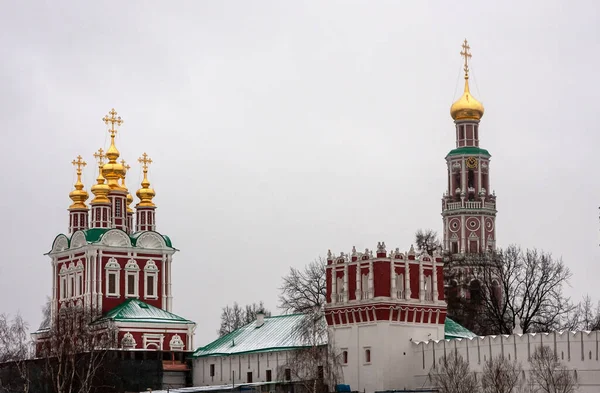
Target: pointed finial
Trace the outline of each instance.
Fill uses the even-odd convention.
[[[464,65],[465,79],[469,79],[469,68],[468,64],[469,60],[472,56],[470,52],[470,47],[468,44],[467,40],[465,39],[462,45],[462,49],[463,49],[460,53],[461,57],[462,55],[464,59]]]
[[[139,189],[136,193],[140,200],[140,202],[135,206],[150,207],[156,207],[152,200],[155,195],[155,191],[149,187],[150,183],[147,178],[148,166],[150,164],[154,161],[144,152],[138,160],[142,165],[143,172],[144,178],[141,183],[142,188]]]
[[[123,189],[127,189],[125,181],[126,175],[130,168],[130,164],[129,166],[123,158],[121,162],[125,170],[124,176],[123,176],[121,185]],[[130,206],[133,201],[133,199],[132,195],[128,192],[126,198],[127,209],[127,213],[133,213],[133,211]]]
[[[110,125],[109,131],[111,138],[110,146],[106,153],[106,157],[108,158],[108,164],[103,169],[103,176],[107,181],[110,188],[116,190],[124,191],[118,183],[118,180],[123,178],[125,170],[122,165],[117,162],[120,154],[115,145],[115,136],[117,132],[116,126],[122,125],[124,121],[121,118],[113,108],[102,120],[106,125]]]
[[[85,202],[88,198],[88,193],[82,189],[85,187],[81,181],[82,168],[86,166],[86,162],[82,159],[81,155],[77,155],[76,159],[71,162],[76,168],[77,179],[75,185],[74,184],[75,189],[69,195],[73,202],[69,209],[87,209]]]
[[[106,154],[105,154],[103,149],[99,148],[97,152],[93,154],[94,158],[97,160],[99,173],[97,179],[97,184],[96,184],[90,188],[95,197],[91,202],[91,204],[95,204],[102,203],[102,204],[111,203],[107,196],[109,192],[109,186],[105,184],[105,179],[102,174],[102,169],[105,163]]]

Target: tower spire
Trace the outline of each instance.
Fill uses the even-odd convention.
[[[474,120],[479,121],[484,113],[484,106],[470,94],[469,81],[469,62],[472,56],[469,45],[467,40],[465,39],[462,45],[462,50],[459,54],[463,57],[464,63],[463,67],[465,83],[464,87],[464,91],[461,97],[452,105],[450,110],[452,118],[456,121],[469,120]]]
[[[461,57],[462,55],[464,59],[464,67],[465,77],[464,75],[465,80],[469,80],[469,68],[468,64],[469,60],[472,56],[470,52],[470,47],[468,44],[467,40],[465,39],[462,45],[462,49],[463,49],[460,53]],[[468,84],[467,87],[468,89]]]
[[[138,160],[142,165],[143,173],[144,178],[141,183],[142,188],[139,189],[136,194],[141,199],[137,206],[156,207],[152,200],[155,195],[155,191],[149,187],[150,183],[147,177],[148,170],[148,166],[153,162],[151,158],[144,152]]]
[[[115,145],[115,137],[118,131],[115,127],[121,126],[124,122],[114,109],[109,110],[108,114],[101,119],[105,124],[109,126],[108,132],[110,133],[111,141],[110,147],[106,152],[106,158],[108,158],[108,162],[103,167],[103,177],[106,179],[111,190],[116,189],[116,190],[125,191],[119,184],[118,181],[123,178],[125,171],[123,165],[117,162],[120,154]]]
[[[73,202],[69,209],[87,209],[85,202],[88,198],[88,194],[84,189],[83,191],[84,186],[81,181],[82,169],[88,164],[82,159],[81,155],[78,155],[75,160],[72,161],[72,165],[76,167],[76,171],[77,179],[75,185],[74,184],[75,189],[69,195]]]

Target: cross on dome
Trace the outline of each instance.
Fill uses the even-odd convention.
[[[77,168],[77,172],[80,176],[83,167],[84,167],[88,164],[82,159],[81,155],[78,155],[75,160],[72,161],[72,165],[73,165]]]
[[[460,53],[461,57],[462,55],[464,59],[464,69],[466,77],[468,77],[469,68],[468,66],[468,62],[472,55],[470,52],[470,47],[468,44],[467,40],[465,39],[462,45],[463,50]]]
[[[118,132],[115,128],[115,124],[118,126],[122,125],[124,121],[122,120],[120,116],[115,116],[118,114],[117,113],[113,107],[106,116],[102,118],[102,119],[107,126],[110,122],[111,124],[110,129],[108,130],[112,137],[113,136]]]
[[[100,166],[102,166],[104,163],[104,158],[106,158],[106,154],[105,156],[104,151],[102,148],[99,148],[97,152],[93,154],[94,157],[97,161]]]
[[[138,158],[138,162],[141,163],[144,171],[147,171],[148,167],[148,165],[152,163],[153,162],[151,158],[144,152],[140,158]]]

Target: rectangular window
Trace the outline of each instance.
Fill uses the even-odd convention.
[[[82,274],[78,274],[77,287],[77,296],[81,296],[83,293],[83,278]]]
[[[476,241],[471,240],[470,243],[470,252],[473,253],[477,253],[478,251],[478,242]]]
[[[366,348],[365,351],[365,363],[371,363],[371,352],[370,348]]]
[[[287,381],[291,381],[291,369],[287,368],[285,370],[285,380]]]
[[[60,292],[60,298],[61,300],[66,298],[66,294],[67,294],[66,290],[66,286],[67,282],[66,277],[61,277]]]
[[[348,364],[348,352],[347,350],[343,350],[342,353],[342,364]]]
[[[270,370],[266,370],[266,382],[271,382],[272,380],[272,371]]]
[[[458,242],[452,242],[451,245],[452,253],[454,254],[458,254],[459,251],[458,246]]]
[[[252,379],[252,372],[247,372],[247,383],[251,383],[253,382]]]
[[[464,126],[460,125],[462,126],[459,126],[460,134],[460,139],[464,139],[465,137],[465,133]]]
[[[135,278],[135,274],[127,274],[127,295],[131,296],[135,296],[137,292],[135,282],[136,282]]]
[[[146,292],[148,297],[152,297],[156,296],[154,292],[154,279],[155,279],[154,275],[150,275],[148,276],[147,277],[146,288]]]
[[[70,297],[74,296],[75,286],[75,280],[73,275],[70,275],[69,278],[69,290],[68,297]]]
[[[117,294],[116,289],[116,279],[117,277],[115,272],[109,272],[108,275],[108,295],[115,295]]]
[[[121,199],[117,199],[119,198],[115,199],[115,213],[116,217],[121,217]]]
[[[213,377],[215,376],[215,364],[210,364],[210,376]]]

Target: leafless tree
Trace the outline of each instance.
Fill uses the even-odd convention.
[[[74,392],[89,393],[102,386],[103,372],[106,366],[105,358],[108,349],[116,347],[116,331],[110,322],[98,323],[89,323],[93,319],[79,308],[75,307],[65,312],[60,312],[58,318],[41,341],[41,354],[45,360],[44,365],[44,375],[55,393],[69,393]]]
[[[29,391],[31,383],[29,369],[25,362],[33,356],[33,348],[31,339],[28,332],[29,326],[18,313],[12,320],[7,314],[0,314],[0,364],[10,362],[6,367],[12,367],[17,373],[6,380],[0,379],[0,388],[9,391],[19,391],[25,393]]]
[[[439,393],[470,393],[479,391],[479,385],[475,373],[469,369],[469,364],[462,357],[453,352],[444,358],[440,364],[434,367],[429,373],[429,377],[433,384],[439,389]]]
[[[521,379],[522,367],[517,363],[501,356],[486,361],[484,367],[481,378],[482,392],[485,393],[517,393],[525,382]]]
[[[530,378],[533,392],[556,393],[572,393],[576,391],[577,385],[575,377],[572,371],[568,370],[565,366],[560,363],[550,347],[547,346],[537,347],[530,361],[531,365]]]
[[[577,331],[581,330],[590,331],[600,330],[600,302],[594,305],[590,296],[586,294],[583,299],[566,318],[566,322],[563,327],[564,330]]]
[[[309,264],[302,270],[291,267],[287,276],[283,277],[283,285],[280,287],[281,293],[279,297],[280,303],[280,308],[286,312],[299,313],[308,313],[313,314],[322,310],[326,303],[326,277],[325,273],[326,267],[326,260],[319,258]]]
[[[233,306],[229,306],[223,307],[221,317],[221,324],[219,330],[217,331],[220,337],[230,333],[243,326],[255,320],[258,313],[261,312],[266,316],[271,316],[271,312],[265,309],[262,300],[259,304],[253,303],[244,307],[239,306],[238,302],[234,302]]]
[[[431,256],[441,245],[441,241],[439,240],[437,232],[430,229],[422,230],[424,229],[419,229],[415,234],[415,242],[417,246],[418,251],[422,252],[425,251]]]
[[[297,325],[296,334],[301,342],[302,349],[293,351],[288,354],[287,366],[280,367],[279,373],[282,380],[286,380],[286,368],[290,374],[289,377],[303,386],[306,391],[315,393],[327,388],[332,391],[336,384],[342,380],[342,371],[340,357],[332,340],[328,340],[328,332],[324,314],[324,309],[326,302],[326,261],[320,258],[308,264],[304,269],[290,268],[288,275],[283,278],[280,297],[280,308],[286,312],[303,314],[302,322]]]
[[[563,295],[563,287],[571,277],[571,273],[562,260],[553,258],[551,254],[533,249],[523,250],[519,247],[513,245],[504,250],[460,256],[450,256],[445,267],[450,277],[465,274],[476,279],[465,285],[465,291],[469,292],[473,315],[468,315],[477,323],[475,327],[478,334],[511,334],[518,320],[524,332],[541,332],[561,329],[567,323],[567,318],[574,308],[569,299]],[[452,319],[454,311],[449,307],[449,314]],[[464,277],[455,280],[465,282]]]

